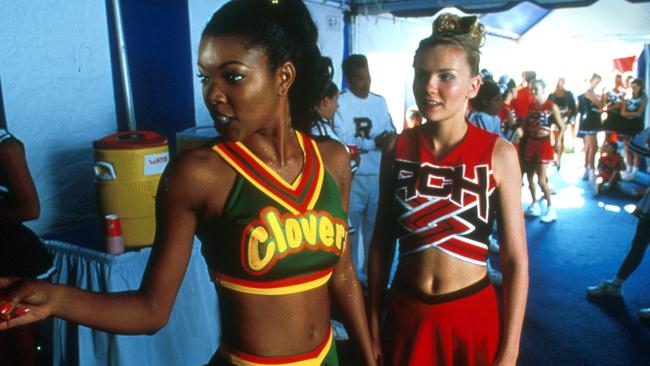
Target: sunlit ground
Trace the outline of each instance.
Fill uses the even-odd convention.
[[[619,205],[606,202],[607,198],[612,196],[605,195],[597,196],[582,179],[584,172],[584,154],[580,145],[577,145],[574,153],[563,153],[561,168],[558,172],[557,166],[551,165],[548,166],[547,174],[550,181],[552,193],[552,203],[555,208],[559,210],[568,209],[578,209],[583,207],[587,203],[587,199],[596,199],[597,206],[607,211],[616,213],[623,212],[632,213],[636,208],[635,203],[628,203]],[[522,198],[523,208],[526,209],[532,201],[527,180],[524,179],[522,190]],[[540,202],[543,213],[546,208],[546,203],[543,199],[543,194],[537,185],[537,198]],[[620,192],[615,196],[618,198],[628,198],[634,201],[639,198],[630,195],[626,196],[624,192]]]

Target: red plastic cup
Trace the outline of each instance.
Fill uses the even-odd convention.
[[[120,221],[118,216],[114,214],[110,214],[105,216],[106,224],[106,236],[109,237],[122,236]]]
[[[355,156],[359,154],[360,150],[358,145],[347,145],[349,152],[351,156]]]
[[[106,251],[111,254],[116,255],[120,254],[124,252],[124,240],[122,236],[120,221],[118,216],[113,214],[105,215],[106,233]]]

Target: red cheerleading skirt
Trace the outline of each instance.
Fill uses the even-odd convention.
[[[501,336],[501,317],[496,293],[487,276],[483,280],[456,292],[433,297],[409,294],[397,284],[391,287],[383,335],[385,364],[394,366],[439,365],[490,365],[496,356]]]
[[[528,139],[525,146],[524,157],[524,161],[528,162],[539,163],[551,163],[554,159],[554,150],[549,137],[539,139],[529,138]]]

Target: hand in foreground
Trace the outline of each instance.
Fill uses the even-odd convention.
[[[33,280],[27,280],[15,277],[2,277],[0,280],[0,331],[41,320],[51,315],[51,309],[49,288],[50,284],[46,282]]]
[[[374,139],[375,144],[378,149],[382,149],[385,142],[388,138],[394,134],[393,132],[389,131],[384,131]]]
[[[384,364],[381,339],[378,322],[372,318],[369,325],[370,327],[371,338],[373,351],[376,362],[378,366],[383,366]]]
[[[377,366],[383,366],[384,364],[383,356],[381,348],[381,347],[382,346],[373,340],[373,351]]]

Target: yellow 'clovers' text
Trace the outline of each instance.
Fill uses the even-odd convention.
[[[289,253],[296,253],[306,249],[330,251],[340,255],[343,250],[347,236],[347,225],[343,220],[336,218],[324,211],[311,211],[301,215],[286,214],[282,216],[276,208],[270,207],[263,210],[260,215],[261,220],[252,223],[246,228],[242,241],[243,267],[255,274],[262,274],[270,270],[278,259],[286,257]]]

